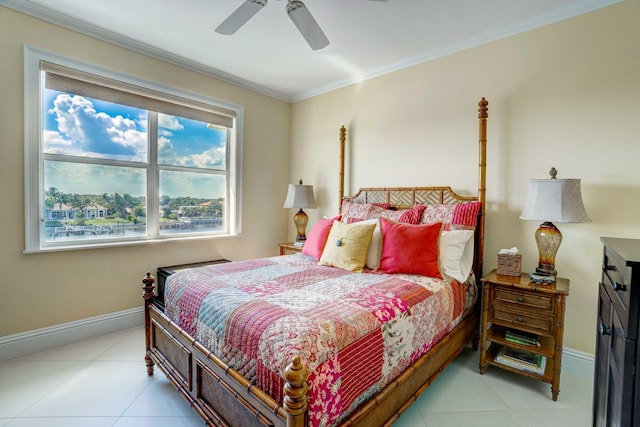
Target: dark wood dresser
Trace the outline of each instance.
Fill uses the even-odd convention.
[[[614,427],[640,426],[640,383],[639,379],[640,355],[638,344],[638,333],[640,317],[640,239],[629,239],[601,237],[604,247],[601,280],[599,284],[598,317],[596,348],[593,411],[593,426]]]

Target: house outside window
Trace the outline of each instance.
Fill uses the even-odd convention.
[[[25,51],[26,87],[25,189],[26,199],[26,252],[32,252],[132,244],[171,239],[187,239],[236,235],[240,230],[240,157],[242,108],[237,106],[116,73],[28,47]]]

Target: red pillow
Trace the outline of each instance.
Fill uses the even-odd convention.
[[[426,206],[421,204],[419,205],[415,205],[413,209],[405,209],[399,218],[399,222],[413,224],[419,224],[421,220],[424,210],[425,212]]]
[[[339,221],[342,219],[342,215],[331,218],[321,218],[312,228],[305,242],[301,252],[304,254],[314,258],[314,259],[319,260],[321,256],[329,234],[334,221]]]
[[[442,227],[442,223],[422,224],[417,225],[392,222],[384,218],[380,218],[383,243],[379,267],[377,271],[392,273],[420,274],[428,277],[443,278],[439,268],[438,252],[439,248],[439,240]]]
[[[451,223],[457,225],[462,225],[471,227],[475,228],[476,226],[478,214],[481,206],[481,202],[471,202],[469,203],[464,203],[456,204],[455,206]]]

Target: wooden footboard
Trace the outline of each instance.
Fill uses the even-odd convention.
[[[153,375],[154,364],[159,367],[192,407],[200,415],[207,425],[216,426],[280,426],[303,427],[306,413],[306,371],[297,359],[287,369],[287,410],[231,367],[226,364],[203,346],[162,313],[152,302],[155,279],[148,272],[143,281],[143,296],[145,300],[145,326],[147,348],[145,358],[148,374]]]
[[[168,318],[153,303],[155,279],[148,272],[143,281],[143,296],[145,300],[146,363],[148,374],[152,375],[156,364],[208,426],[263,426],[302,427],[306,425],[307,398],[307,373],[297,357],[285,370],[285,399],[283,406],[217,357]],[[343,422],[341,426],[390,426],[419,396],[470,341],[478,338],[479,314],[475,311],[468,316],[450,333],[372,399],[364,404]]]

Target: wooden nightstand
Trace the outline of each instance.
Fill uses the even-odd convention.
[[[158,267],[157,272],[157,281],[156,296],[154,299],[154,303],[159,306],[164,310],[164,291],[166,278],[178,271],[186,269],[205,266],[230,262],[228,259],[218,259],[217,260],[213,260],[201,262],[170,266],[162,267]]]
[[[564,325],[565,300],[569,293],[569,279],[558,278],[555,284],[545,285],[531,283],[526,273],[518,277],[497,275],[494,269],[483,278],[481,333],[480,374],[484,373],[487,364],[504,369],[551,384],[552,398],[556,402],[559,391]],[[497,360],[505,349],[546,357],[544,372],[536,373],[535,369],[523,368],[526,364],[518,363],[507,365],[510,359],[503,356]],[[538,344],[523,344],[516,342],[517,334],[537,337]]]
[[[295,246],[294,242],[288,242],[284,243],[280,243],[279,245],[280,251],[280,255],[287,255],[291,254],[300,253],[302,249],[302,247]]]

